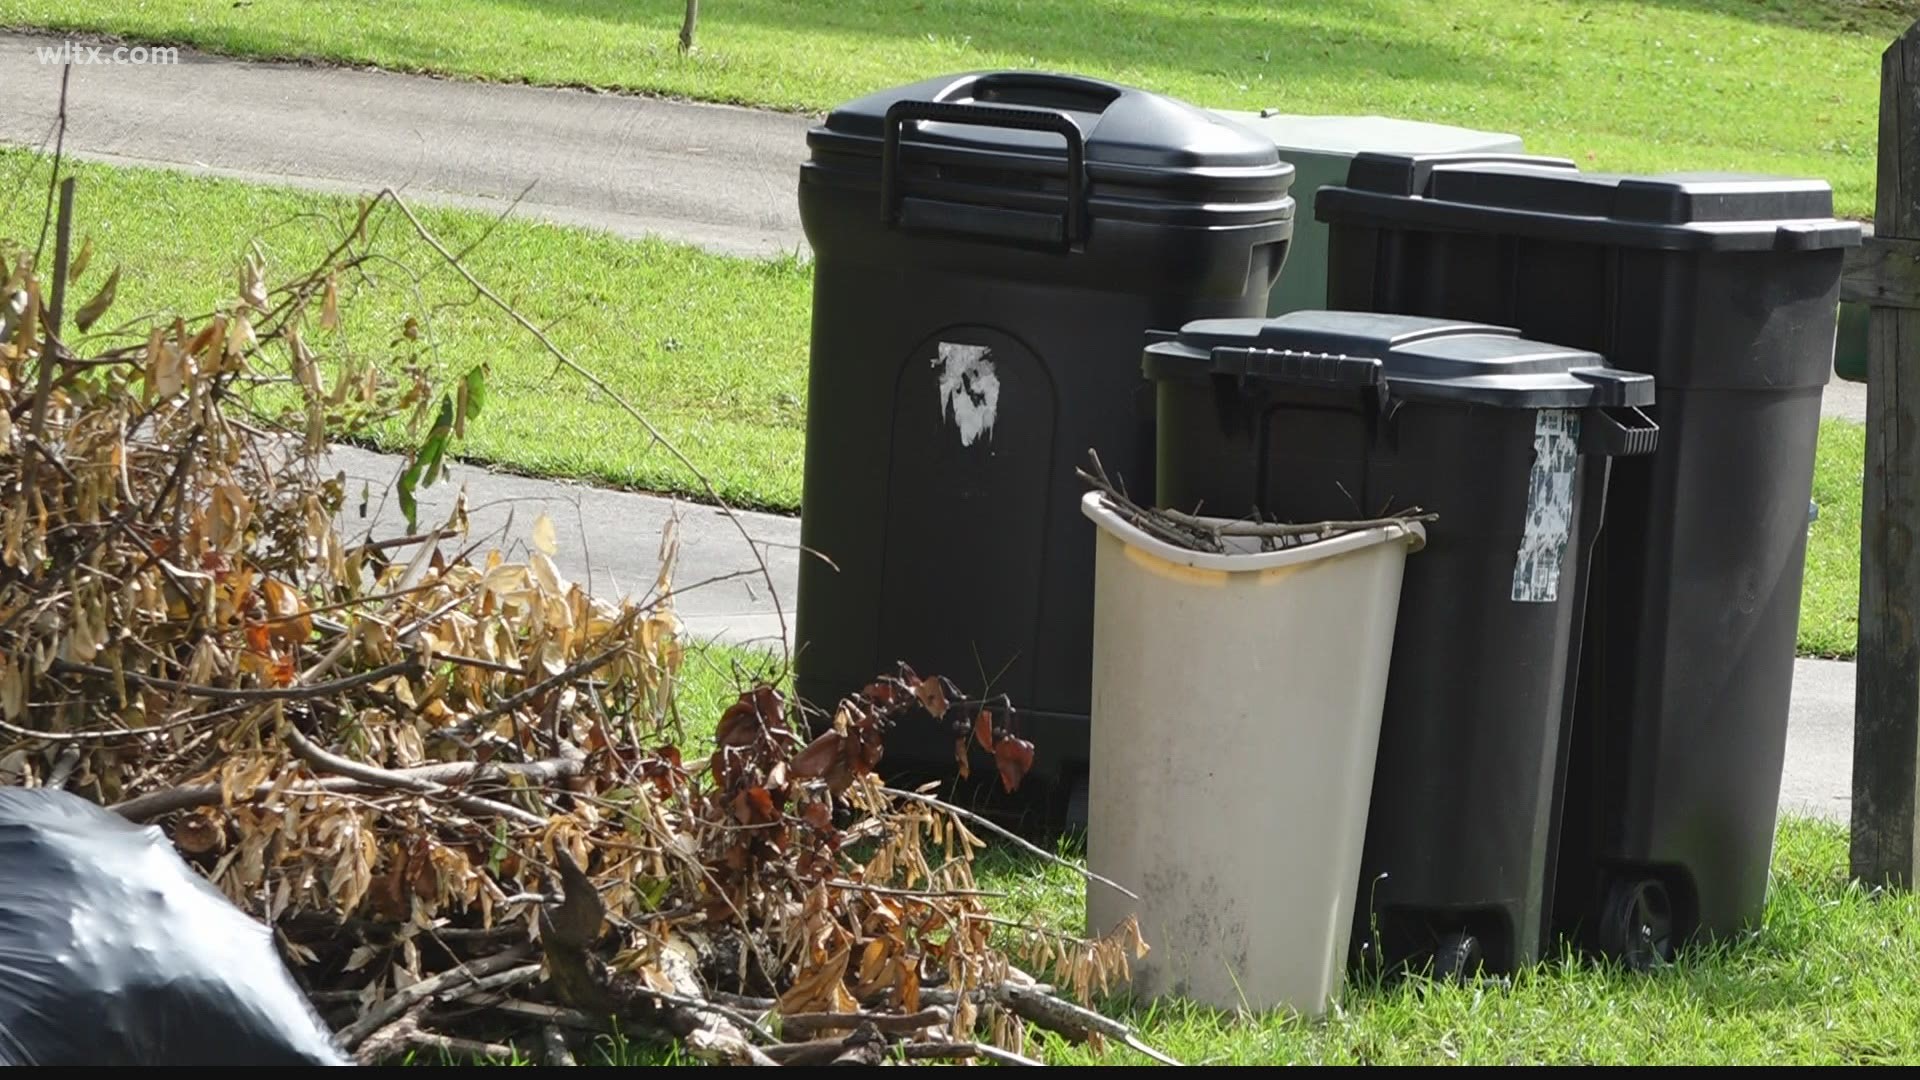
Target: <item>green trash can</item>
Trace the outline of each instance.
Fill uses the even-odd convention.
[[[1346,184],[1349,165],[1359,153],[1517,155],[1524,152],[1520,136],[1376,116],[1320,116],[1288,114],[1269,109],[1258,112],[1216,111],[1223,116],[1272,140],[1281,155],[1295,170],[1291,191],[1299,206],[1310,208],[1320,188]],[[1296,218],[1287,268],[1270,293],[1268,315],[1327,307],[1328,226],[1304,212]]]
[[[1844,302],[1839,305],[1834,360],[1834,370],[1837,377],[1846,381],[1863,384],[1867,383],[1870,313],[1870,308],[1865,305]]]
[[[1842,380],[1862,384],[1868,382],[1868,365],[1870,308],[1866,305],[1847,302],[1839,304],[1834,359],[1834,374]],[[1864,223],[1861,227],[1863,240],[1872,237],[1872,226]]]

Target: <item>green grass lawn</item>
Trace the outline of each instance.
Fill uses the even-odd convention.
[[[248,0],[0,0],[0,24],[110,33],[250,56],[311,58],[490,79],[602,87],[780,107],[820,109],[884,86],[952,71],[1006,67],[1070,70],[1156,89],[1205,105],[1315,113],[1369,112],[1517,132],[1536,150],[1615,170],[1738,169],[1829,177],[1847,214],[1870,213],[1880,50],[1920,12],[1910,0],[1293,0],[718,0],[703,8],[698,50],[684,57],[674,47],[684,0]]]
[[[1415,979],[1392,986],[1362,985],[1350,990],[1340,1011],[1320,1024],[1284,1017],[1234,1017],[1186,1004],[1126,1008],[1148,1041],[1190,1064],[1483,1064],[1888,1063],[1920,1060],[1920,901],[1911,895],[1876,896],[1847,882],[1845,830],[1805,820],[1788,820],[1779,830],[1772,888],[1762,928],[1746,940],[1693,951],[1668,970],[1644,977],[1567,956],[1505,982],[1486,981],[1458,988]],[[1066,927],[1080,926],[1081,888],[1067,872],[996,854],[980,877],[982,888],[1009,890],[1012,910],[1027,906]],[[1044,1055],[1055,1064],[1140,1062],[1123,1050],[1099,1054],[1053,1042]]]
[[[1744,1063],[1792,1064],[1920,1062],[1920,899],[1910,894],[1877,895],[1847,882],[1845,830],[1823,823],[1789,818],[1778,831],[1772,887],[1762,927],[1744,940],[1694,950],[1666,971],[1640,976],[1567,956],[1511,979],[1451,988],[1416,979],[1389,986],[1358,984],[1331,1018],[1317,1024],[1280,1016],[1236,1017],[1189,1005],[1104,1005],[1136,1022],[1149,1042],[1191,1064]],[[1034,919],[1058,929],[1085,933],[1082,882],[1071,870],[994,847],[978,861],[979,886],[1007,894],[994,902],[997,915]],[[707,647],[690,656],[681,699],[689,747],[702,747],[723,704],[753,677],[771,671],[772,662],[753,652]],[[1142,1063],[1123,1049],[1097,1054],[1053,1041],[1042,1055],[1053,1064]],[[671,1057],[639,1043],[605,1048],[614,1064],[659,1063]]]
[[[632,241],[524,220],[507,220],[468,259],[469,266],[580,361],[631,400],[712,477],[723,497],[742,505],[791,511],[799,502],[811,270],[796,260],[758,261],[726,258],[659,241]],[[435,343],[433,359],[443,371],[457,374],[482,361],[492,365],[489,408],[455,452],[525,472],[661,491],[696,492],[695,482],[608,400],[554,364],[532,337],[472,295],[395,217],[374,234],[383,261],[370,266],[379,286],[342,289],[343,304],[361,304],[374,331],[356,349],[386,350],[407,316],[418,317]],[[117,301],[95,335],[143,314],[204,311],[235,294],[235,267],[252,240],[260,241],[273,283],[307,272],[353,219],[354,200],[155,171],[81,164],[75,237],[91,236],[98,254],[83,290],[91,290],[115,262],[126,267]],[[38,237],[49,165],[23,151],[0,149],[0,237]],[[492,229],[494,219],[474,212],[421,210],[424,220],[456,251]]]
[[[1844,420],[1827,418],[1822,424],[1817,452],[1814,497],[1820,513],[1809,535],[1799,632],[1799,649],[1805,655],[1852,658],[1857,648],[1862,492],[1865,457],[1865,426]]]

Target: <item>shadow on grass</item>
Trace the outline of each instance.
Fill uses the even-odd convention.
[[[1889,41],[1903,33],[1920,15],[1920,5],[1910,0],[1600,0],[1602,4],[1627,5],[1637,8],[1657,7],[1798,29],[1883,36]]]

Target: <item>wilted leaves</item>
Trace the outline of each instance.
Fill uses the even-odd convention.
[[[68,279],[69,284],[78,282],[90,265],[94,249],[93,238],[89,235],[84,238],[80,249],[71,259],[68,270]]]
[[[536,518],[531,531],[531,540],[535,548],[544,555],[553,556],[557,551],[557,540],[555,527],[550,517],[543,512]]]
[[[122,273],[121,268],[116,266],[96,294],[77,311],[75,317],[75,324],[80,331],[84,332],[88,330],[104,315],[114,302]]]
[[[845,980],[850,954],[849,948],[842,948],[796,981],[778,1000],[778,1009],[786,1013],[828,1012],[843,1013],[855,1011],[859,1004],[846,989]]]

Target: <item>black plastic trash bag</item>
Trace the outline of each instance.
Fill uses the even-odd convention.
[[[56,790],[0,788],[0,1065],[347,1065],[278,957],[267,929],[244,914],[183,862],[158,829],[138,826],[77,796]]]

